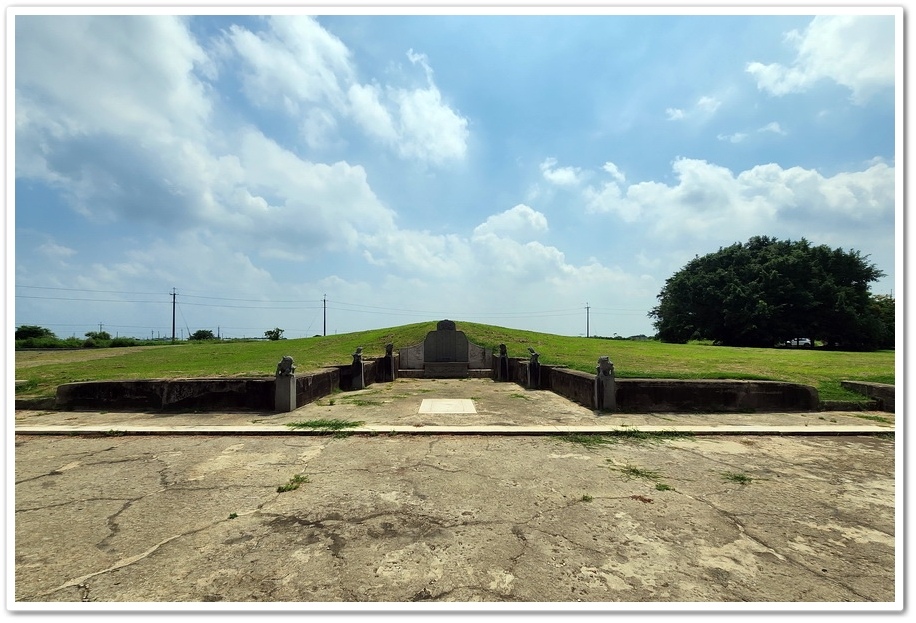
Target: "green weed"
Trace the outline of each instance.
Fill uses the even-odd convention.
[[[857,414],[854,416],[863,419],[870,420],[889,424],[892,422],[885,417],[881,416],[871,415],[861,415]]]
[[[738,473],[727,471],[721,474],[722,478],[726,481],[737,483],[742,485],[746,485],[751,483],[753,479],[747,475],[743,473]]]
[[[660,478],[660,473],[656,471],[639,468],[628,464],[623,467],[617,468],[626,478],[627,480],[639,478],[656,481]]]
[[[291,422],[285,425],[294,429],[315,429],[333,431],[339,431],[348,428],[352,428],[361,426],[365,423],[362,421],[350,421],[338,419],[318,419],[314,420]]]
[[[286,492],[298,489],[301,484],[310,482],[308,477],[300,474],[296,474],[285,484],[277,487],[277,492],[279,493]]]
[[[581,497],[581,501],[585,502],[589,502],[593,501],[593,497],[591,495],[585,494]]]

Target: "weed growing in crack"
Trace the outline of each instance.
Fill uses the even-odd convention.
[[[585,494],[581,497],[581,501],[585,502],[589,502],[593,501],[593,497],[591,495]]]
[[[856,414],[855,417],[879,422],[884,423],[890,424],[891,422],[890,420],[882,416],[868,415],[860,415]]]
[[[676,439],[687,439],[695,437],[693,432],[666,431],[647,432],[625,426],[621,430],[604,433],[571,433],[555,436],[556,439],[572,443],[578,443],[587,447],[592,447],[615,444],[624,441],[636,443],[657,444]]]
[[[753,479],[747,475],[743,473],[739,473],[727,471],[721,474],[722,478],[726,481],[733,482],[743,485],[751,483]]]
[[[365,423],[362,421],[351,421],[339,419],[318,419],[314,420],[290,422],[285,425],[294,429],[312,429],[332,431],[339,431],[348,428],[352,428],[361,426]]]
[[[670,486],[664,483],[658,482],[656,482],[655,486],[656,490],[661,491],[674,491],[673,487]]]
[[[656,481],[661,477],[659,472],[652,470],[644,469],[627,464],[623,467],[617,468],[626,478],[627,480],[639,478]]]
[[[234,519],[238,517],[238,514],[233,512],[234,513],[230,513],[228,517],[230,519]]]
[[[384,404],[384,403],[380,401],[357,399],[348,399],[347,404],[360,407],[365,406],[376,406]]]
[[[587,447],[594,447],[602,445],[615,444],[616,440],[607,437],[601,434],[577,433],[569,433],[567,434],[555,436],[556,439],[571,443],[577,443]]]
[[[288,483],[281,485],[277,487],[277,492],[279,493],[291,491],[299,488],[300,484],[311,482],[307,476],[300,474],[296,474],[290,479]]]

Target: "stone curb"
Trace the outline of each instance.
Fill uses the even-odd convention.
[[[557,435],[576,433],[581,434],[619,434],[623,432],[660,433],[680,433],[700,435],[797,435],[820,436],[895,434],[895,428],[872,426],[737,426],[733,425],[707,426],[522,426],[397,426],[370,425],[331,431],[320,429],[294,429],[287,426],[226,426],[222,427],[206,426],[107,426],[21,426],[14,429],[15,435],[63,435],[84,434],[120,436],[126,435],[285,435],[330,436],[337,434],[379,435],[390,434],[436,435],[487,435],[518,436]]]

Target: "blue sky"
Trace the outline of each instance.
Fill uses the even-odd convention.
[[[895,17],[843,13],[828,15],[472,15],[85,16],[17,15],[15,19],[15,86],[7,92],[15,103],[15,323],[44,325],[63,337],[99,329],[140,337],[171,335],[171,290],[178,291],[177,335],[207,328],[229,337],[257,337],[277,326],[291,339],[323,333],[323,300],[326,296],[328,334],[448,318],[571,335],[618,335],[654,334],[649,312],[666,280],[690,259],[759,234],[859,250],[888,275],[871,289],[885,295],[896,289],[895,210],[899,129],[895,127]]]

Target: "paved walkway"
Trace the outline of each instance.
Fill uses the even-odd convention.
[[[393,383],[377,384],[361,391],[336,393],[285,414],[243,411],[190,413],[19,410],[15,414],[15,434],[69,434],[73,433],[130,434],[312,435],[328,433],[327,427],[291,427],[294,423],[344,421],[348,433],[536,435],[553,435],[569,433],[616,433],[629,430],[645,432],[671,431],[703,434],[853,435],[894,433],[895,415],[883,412],[859,412],[632,414],[595,412],[548,391],[526,390],[512,383],[496,383],[488,379],[400,379]]]

